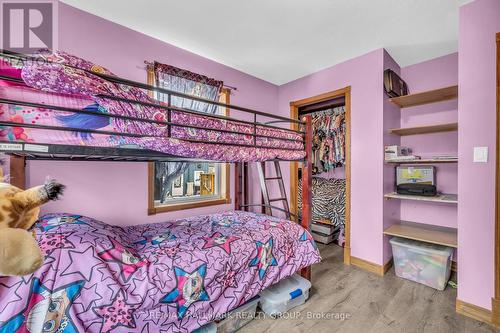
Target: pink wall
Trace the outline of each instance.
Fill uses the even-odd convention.
[[[59,47],[67,51],[107,67],[118,75],[133,80],[146,81],[145,60],[157,60],[222,80],[227,84],[238,88],[230,100],[234,104],[269,112],[276,111],[278,87],[274,85],[181,49],[61,3],[59,10]],[[158,215],[153,217],[147,217],[147,164],[143,163],[43,162],[29,162],[28,184],[34,185],[43,181],[46,175],[52,175],[67,185],[67,190],[62,200],[45,206],[43,212],[61,211],[84,214],[116,224],[132,224],[166,220],[175,217],[208,213],[233,208],[232,204]],[[254,201],[261,200],[258,191],[254,191]]]
[[[458,186],[459,201],[458,208],[458,227],[459,231],[458,264],[459,299],[491,310],[491,298],[494,294],[494,248],[495,184],[496,82],[496,51],[495,34],[500,31],[500,0],[477,0],[460,8],[459,45],[459,102],[458,109],[459,129],[458,152],[460,161],[458,172],[459,181]],[[487,146],[489,150],[489,163],[473,163],[473,146]]]
[[[352,128],[351,139],[351,151],[352,161],[351,174],[352,178],[351,201],[351,252],[353,256],[379,264],[383,263],[382,244],[383,190],[382,186],[383,166],[383,102],[382,81],[384,49],[380,49],[280,86],[278,110],[281,115],[290,115],[289,102],[313,96],[345,87],[351,86],[351,124]],[[284,174],[288,182],[289,170],[284,170]]]
[[[401,76],[407,83],[412,93],[434,89],[458,84],[458,52],[410,66],[405,67],[401,69]],[[401,201],[401,219],[410,221],[457,228],[457,206],[446,204],[432,204],[413,201]],[[458,100],[401,109],[401,127],[408,127],[431,124],[458,122]],[[458,156],[458,132],[453,132],[419,135],[401,137],[401,145],[413,148],[415,154],[424,157],[438,155],[449,155]],[[436,165],[438,190],[444,193],[457,193],[457,176],[458,164],[442,164]]]

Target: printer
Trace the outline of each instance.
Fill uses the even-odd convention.
[[[416,166],[400,166],[396,167],[396,190],[397,194],[427,196],[437,196],[436,177],[436,168],[433,166]]]

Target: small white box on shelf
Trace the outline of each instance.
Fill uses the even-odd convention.
[[[407,147],[403,147],[395,145],[391,145],[393,146],[385,146],[385,160],[390,160],[399,158],[403,156],[408,156],[412,154],[412,149]]]

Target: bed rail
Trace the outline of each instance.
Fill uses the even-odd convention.
[[[234,105],[211,100],[166,89],[134,81],[79,68],[66,64],[61,64],[68,67],[79,69],[102,78],[107,81],[167,95],[168,102],[174,96],[197,101],[253,115],[252,121],[214,114],[210,114],[159,102],[133,100],[118,96],[100,94],[95,97],[109,100],[161,110],[167,120],[150,119],[119,114],[107,113],[98,113],[75,108],[43,103],[36,103],[24,100],[16,100],[4,98],[0,98],[0,104],[12,105],[41,108],[50,112],[70,112],[76,114],[84,114],[93,116],[166,126],[168,133],[166,137],[170,137],[173,127],[202,130],[254,137],[252,142],[243,144],[239,143],[214,142],[184,138],[180,140],[210,145],[217,144],[221,145],[276,149],[274,145],[258,144],[257,138],[270,139],[305,144],[305,132],[301,127],[305,126],[302,121]],[[95,147],[84,147],[87,149],[81,149],[76,146],[72,149],[62,149],[59,145],[45,144],[50,152],[26,152],[24,155],[29,159],[56,157],[59,153],[58,159],[71,159],[80,158],[86,154],[104,156],[110,151],[114,157],[126,161],[144,161],[147,155],[151,155],[151,160],[156,161],[162,160],[167,161],[176,160],[175,156],[159,153],[154,154],[150,151],[132,154],[133,148],[126,149],[117,154],[120,148],[112,150]],[[96,129],[85,129],[66,126],[53,126],[21,123],[9,121],[0,121],[0,126],[15,128],[30,128],[57,131],[65,131],[95,134],[113,135],[122,137],[143,138],[154,138],[157,136],[120,131],[104,131]],[[251,132],[245,132],[233,130],[173,122],[171,116],[172,111],[213,119],[223,120],[240,125],[245,125],[252,128]],[[51,62],[40,58],[4,51],[0,53],[0,58],[12,61],[42,61]],[[257,132],[258,129],[273,131],[277,130],[300,135],[302,139],[283,137],[278,138]],[[24,151],[10,151],[12,142],[2,142],[6,145],[0,145],[0,151],[22,155]],[[24,85],[24,81],[18,78],[0,75],[1,80]],[[298,130],[272,125],[274,123],[286,123],[298,125]],[[300,151],[304,149],[281,147],[277,149],[296,151]],[[61,150],[74,152],[74,154],[62,154]],[[191,160],[179,156],[177,160]],[[59,96],[57,94],[44,92],[49,95]],[[35,89],[26,87],[26,89],[41,92]],[[260,122],[259,116],[266,118]],[[89,155],[88,159],[92,159]]]
[[[92,71],[76,67],[66,64],[61,64],[48,61],[43,59],[44,62],[52,63],[65,66],[71,68],[81,70],[93,75],[103,78],[109,82],[121,84],[142,89],[149,91],[163,93],[169,96],[175,96],[193,100],[218,106],[225,107],[243,112],[280,120],[288,123],[305,124],[303,121],[256,110],[248,108],[212,100],[201,97],[183,93],[151,85],[144,83]],[[24,61],[41,61],[40,57],[29,56],[5,50],[0,50],[0,57]]]
[[[212,145],[244,146],[249,147],[283,149],[305,151],[306,155],[303,170],[303,192],[302,218],[300,223],[306,230],[310,230],[311,218],[311,203],[312,133],[311,116],[306,116],[301,120],[289,118],[244,107],[228,104],[178,92],[126,79],[82,69],[76,68],[101,78],[109,82],[167,95],[168,104],[154,101],[147,102],[129,99],[114,95],[100,94],[95,97],[161,110],[166,116],[166,120],[150,119],[143,117],[109,113],[98,113],[51,103],[38,103],[31,101],[0,98],[0,104],[40,108],[52,112],[68,112],[76,114],[83,114],[125,121],[131,121],[166,126],[168,133],[167,137],[171,137],[171,130],[177,127],[203,130],[240,135],[248,135],[253,137],[252,144],[243,144],[203,141],[180,138],[182,140]],[[83,161],[136,161],[140,162],[183,161],[200,161],[200,159],[195,159],[169,155],[161,152],[133,147],[98,147],[56,144],[34,144],[22,141],[12,141],[4,142],[0,141],[0,152],[6,152],[13,156],[16,165],[20,165],[23,158],[30,159]],[[172,121],[172,112],[176,112],[205,117],[209,119],[217,119],[245,125],[252,128],[251,133],[187,124],[182,124]],[[214,114],[209,114],[194,110],[174,106],[170,103],[172,96],[193,100],[241,112],[252,116],[252,121]],[[56,131],[84,132],[90,134],[101,134],[137,138],[156,138],[154,136],[131,132],[106,131],[68,127],[33,124],[27,124],[11,121],[0,120],[0,126],[9,127],[25,127]],[[270,138],[301,143],[302,148],[278,148],[258,143],[257,138]],[[255,206],[246,203],[247,198],[242,200],[241,195],[246,189],[247,185],[239,186],[240,171],[238,166],[235,173],[236,182],[235,197],[235,206],[244,208]],[[9,59],[13,61],[40,61],[40,58],[0,50],[0,59]],[[282,137],[278,138],[258,133],[257,128],[268,129],[274,131],[278,130],[299,135],[300,139]],[[24,85],[23,81],[18,78],[5,76],[0,76],[0,80]],[[310,280],[312,274],[309,266],[301,270],[302,275]],[[277,126],[274,124],[289,124],[291,128]],[[65,63],[64,65],[71,68],[75,68]],[[278,210],[282,209],[272,206]]]

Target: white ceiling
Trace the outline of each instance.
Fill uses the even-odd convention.
[[[63,0],[63,2],[229,66],[279,85],[384,46],[401,66],[405,66],[457,51],[458,43],[458,9],[460,5],[472,0],[149,0],[145,1],[119,0]]]

